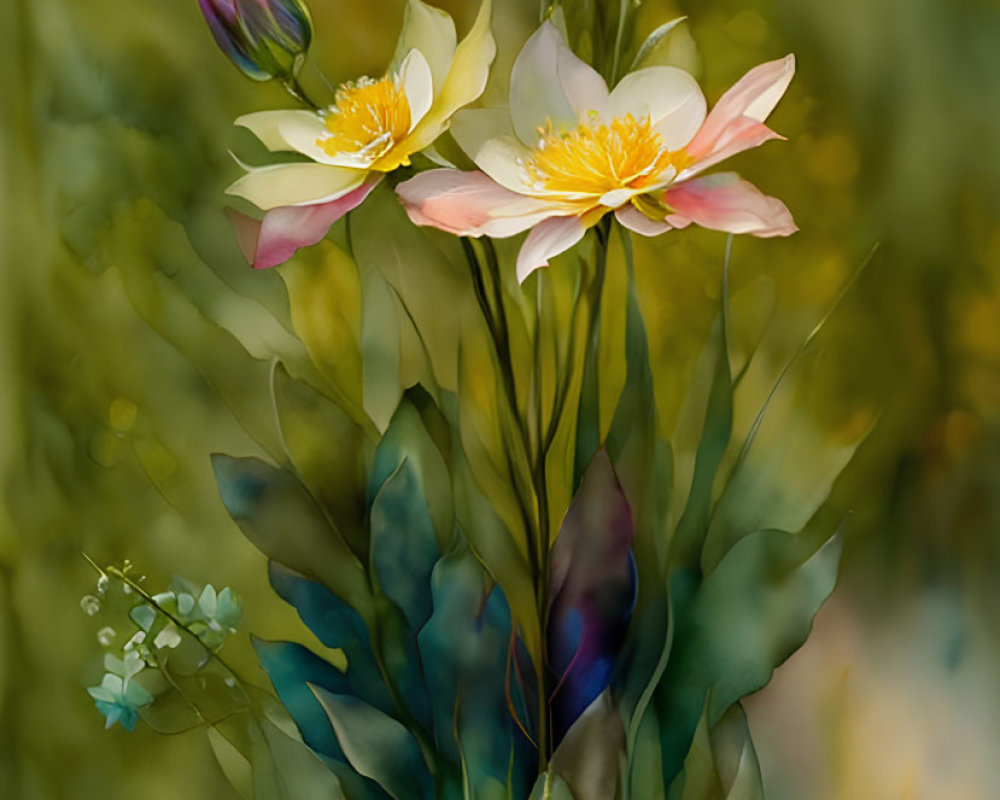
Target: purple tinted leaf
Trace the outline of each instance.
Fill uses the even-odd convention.
[[[609,684],[617,656],[622,646],[634,605],[637,587],[636,569],[631,547],[634,531],[632,512],[606,452],[602,450],[595,455],[568,510],[551,554],[548,642],[548,662],[553,674],[553,689],[550,698],[556,744],[564,736],[572,724]]]

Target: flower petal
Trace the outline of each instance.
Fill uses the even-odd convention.
[[[263,111],[242,115],[235,120],[234,124],[248,129],[271,151],[292,151],[298,149],[290,143],[281,130],[282,124],[294,121],[302,125],[323,124],[314,112],[303,110],[284,109],[280,110]]]
[[[499,239],[516,234],[559,212],[560,208],[542,200],[526,197],[506,189],[481,172],[442,169],[427,171],[399,185],[396,190],[414,224],[433,226],[455,235],[466,236],[488,235]]]
[[[755,140],[746,134],[753,126],[745,120],[761,123],[766,119],[786,90],[794,74],[795,66],[794,54],[784,58],[760,65],[752,69],[727,91],[710,112],[701,129],[688,146],[688,152],[693,158],[701,160],[731,143],[735,137],[742,136],[747,148],[754,145],[748,143]],[[758,131],[756,138],[761,138]]]
[[[708,152],[678,176],[678,180],[684,180],[693,176],[736,154],[760,145],[769,140],[784,138],[764,124],[743,116],[730,124]]]
[[[305,112],[304,114],[286,115],[277,120],[277,133],[291,148],[319,163],[355,169],[365,169],[374,161],[373,156],[355,152],[328,153],[318,142],[329,137],[330,133],[321,117],[315,113]]]
[[[557,191],[549,190],[539,183],[533,182],[523,166],[524,161],[531,157],[531,151],[514,136],[500,136],[489,140],[482,144],[473,159],[478,167],[498,183],[514,192],[539,198],[544,198],[560,204],[568,210],[575,208],[575,201],[583,201],[590,206],[597,202],[598,196],[592,193]]]
[[[331,202],[312,205],[279,207],[267,212],[263,220],[259,221],[233,210],[228,211],[236,232],[238,243],[245,258],[256,269],[265,269],[284,263],[300,248],[310,246],[322,240],[332,224],[361,203],[378,183],[379,179],[367,181],[355,190]]]
[[[505,108],[466,108],[457,112],[451,121],[450,132],[461,149],[474,160],[478,152],[485,142],[498,136],[513,137],[514,133],[510,118],[509,111]]]
[[[445,11],[418,0],[408,0],[404,11],[402,28],[392,63],[391,71],[398,72],[409,53],[416,48],[426,59],[433,79],[433,88],[440,92],[455,54],[457,38],[453,20]]]
[[[703,227],[733,233],[749,233],[759,237],[787,236],[795,232],[797,228],[788,209],[779,199],[764,195],[752,184],[742,179],[735,173],[720,173],[672,185],[665,194],[664,201],[675,213],[667,217],[666,221],[675,227],[684,227],[690,220]]]
[[[433,81],[431,69],[425,56],[420,50],[414,49],[407,54],[400,67],[399,74],[401,79],[403,90],[409,105],[411,118],[410,131],[414,128],[430,109],[433,101]]]
[[[671,230],[673,226],[664,221],[658,221],[651,219],[630,204],[619,207],[615,211],[616,219],[626,228],[634,232],[647,237],[656,236]]]
[[[365,179],[367,172],[363,170],[315,163],[290,163],[254,168],[226,189],[226,193],[244,198],[265,211],[282,206],[310,205],[334,200],[356,189]]]
[[[405,139],[398,143],[388,155],[380,170],[385,171],[403,162],[409,155],[430,145],[448,126],[451,117],[456,111],[479,97],[485,88],[490,66],[496,54],[496,44],[490,29],[492,9],[492,0],[482,0],[479,12],[470,31],[457,47],[446,78],[430,109]]]
[[[532,187],[522,164],[525,159],[530,157],[530,151],[513,136],[500,136],[489,140],[482,144],[473,157],[477,166],[499,184],[513,191],[525,194],[531,191]]]
[[[581,122],[596,114],[599,118],[606,113],[609,97],[608,87],[604,79],[595,69],[575,55],[567,45],[560,34],[557,47],[557,78],[574,113],[576,122]]]
[[[673,151],[688,144],[705,121],[706,103],[703,93],[693,77],[680,68],[665,66],[652,66],[626,75],[613,90],[610,96],[608,115],[617,118],[631,113],[637,120],[643,118],[648,114],[651,122],[664,139],[664,146]]]
[[[533,228],[522,245],[517,258],[516,273],[519,283],[523,283],[532,272],[539,268],[548,266],[549,259],[567,250],[582,239],[588,227],[580,216],[552,217],[541,222]]]
[[[533,146],[539,138],[538,129],[551,123],[554,127],[576,127],[577,115],[559,80],[552,79],[559,74],[560,50],[566,47],[557,28],[547,20],[527,41],[513,64],[510,79],[509,108],[516,135],[526,145]]]

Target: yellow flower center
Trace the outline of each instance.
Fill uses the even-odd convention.
[[[330,134],[317,140],[316,144],[331,156],[347,153],[357,154],[373,159],[381,157],[408,134],[411,122],[410,106],[399,79],[393,75],[377,80],[367,78],[340,86],[336,92],[335,105],[325,117],[325,125]]]
[[[551,127],[538,129],[542,137],[523,166],[538,190],[575,194],[602,195],[618,189],[639,189],[650,185],[670,167],[679,172],[693,162],[684,149],[670,151],[664,147],[662,137],[655,129],[648,116],[637,120],[631,113],[605,124],[582,123],[572,130],[556,133]]]

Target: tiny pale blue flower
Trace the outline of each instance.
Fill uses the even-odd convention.
[[[225,587],[218,595],[214,619],[224,628],[234,631],[239,624],[242,614],[242,604],[240,599],[232,589]]]
[[[97,708],[106,718],[106,730],[118,722],[128,731],[133,731],[138,720],[138,709],[152,703],[154,698],[144,687],[132,680],[116,674],[109,673],[104,676],[101,685],[86,689],[94,700]]]

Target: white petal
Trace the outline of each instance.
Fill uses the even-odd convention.
[[[390,170],[405,157],[430,145],[447,128],[453,113],[478,98],[485,88],[489,73],[489,68],[496,54],[496,44],[491,32],[492,0],[481,0],[479,12],[469,32],[456,48],[446,78],[438,90],[430,110],[408,136],[394,148],[391,158],[383,166]]]
[[[467,155],[474,160],[482,145],[490,139],[500,136],[513,137],[514,133],[508,110],[495,108],[460,109],[453,118],[449,129],[456,142]]]
[[[703,94],[695,79],[682,69],[666,66],[656,66],[642,69],[625,76],[611,93],[609,103],[609,114],[615,118],[630,114],[639,119],[649,115],[650,120],[664,139],[664,145],[671,150],[679,149],[691,141],[705,119],[707,105]]]
[[[240,116],[235,120],[234,124],[249,129],[270,151],[292,151],[298,149],[285,138],[281,131],[281,125],[296,122],[306,125],[318,122],[322,124],[317,114],[313,112],[302,110],[289,110],[285,109],[257,112]]]
[[[480,146],[474,157],[475,164],[497,183],[512,191],[524,194],[529,193],[532,189],[522,162],[530,156],[530,151],[513,137],[501,136],[487,141]]]
[[[558,80],[578,122],[586,121],[595,113],[599,118],[605,115],[609,99],[609,92],[605,80],[596,70],[576,56],[560,36],[557,51],[557,68]]]
[[[433,80],[433,90],[440,92],[455,54],[457,38],[453,20],[445,11],[418,0],[408,0],[404,13],[402,28],[392,63],[392,70],[398,72],[409,53],[415,49],[425,55]]]
[[[425,116],[433,101],[433,78],[427,59],[421,51],[415,49],[410,51],[402,63],[399,72],[402,82],[403,91],[409,104],[411,117],[410,132],[419,121]]]
[[[545,22],[527,41],[513,65],[510,78],[509,108],[516,135],[525,144],[533,146],[539,138],[538,129],[550,123],[555,127],[576,127],[577,119],[576,114],[559,81],[552,78],[559,75],[560,48],[565,46],[556,27],[549,22]]]
[[[339,198],[361,185],[367,175],[367,171],[314,163],[294,163],[255,168],[231,185],[225,192],[243,198],[266,211],[280,206],[301,205],[326,202]]]
[[[530,158],[532,152],[512,136],[500,136],[489,140],[480,147],[474,159],[477,166],[491,178],[502,186],[520,194],[546,199],[559,204],[566,209],[578,209],[576,201],[597,200],[594,194],[560,192],[549,190],[542,185],[533,181],[523,165],[526,159]]]
[[[664,221],[652,220],[630,204],[616,209],[615,214],[620,224],[632,231],[648,237],[657,236],[671,229],[671,225]]]
[[[519,251],[516,266],[517,279],[521,284],[536,269],[547,266],[549,259],[567,250],[582,239],[587,228],[580,216],[567,216],[565,217],[551,217],[541,222],[532,229]]]
[[[307,156],[317,162],[323,164],[361,169],[366,168],[373,160],[372,155],[365,155],[354,152],[346,152],[331,154],[318,144],[318,141],[329,137],[330,133],[320,115],[306,112],[304,115],[286,116],[277,121],[278,134],[287,142],[292,149]]]
[[[600,203],[605,206],[612,209],[617,208],[627,202],[633,196],[638,193],[647,191],[646,189],[636,190],[625,188],[620,188],[608,192],[600,197]]]

